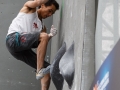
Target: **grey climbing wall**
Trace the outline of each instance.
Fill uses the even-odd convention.
[[[28,66],[22,62],[15,59],[10,55],[6,48],[5,42],[5,38],[7,33],[8,28],[13,18],[16,16],[23,5],[27,0],[0,0],[0,90],[31,90],[40,90],[40,81],[37,81],[35,78],[35,70],[32,68]],[[48,30],[49,30],[51,25],[52,25],[52,17],[51,17],[47,19],[49,20],[45,20],[45,24]],[[50,45],[49,43],[48,50],[46,55],[46,59],[48,62],[50,57],[49,53],[50,47],[49,49]]]
[[[59,2],[60,6],[60,10],[56,12],[56,13],[53,17],[53,23],[58,30],[58,34],[52,39],[51,46],[51,64],[53,59],[54,58],[56,53],[64,41],[65,43],[66,41],[66,47],[68,51],[68,49],[74,40],[74,52],[75,70],[75,75],[73,85],[71,89],[69,89],[67,84],[64,80],[63,90],[89,90],[89,89],[94,77],[94,66],[95,68],[94,61],[94,44],[95,26],[95,0],[56,0]],[[51,84],[50,90],[56,90],[56,89],[52,83]]]
[[[82,71],[82,79],[81,79],[82,81],[81,90],[89,90],[89,89],[94,78],[95,70],[95,62],[94,64],[95,60],[95,54],[94,52],[95,48],[94,50],[95,46],[95,0],[86,0],[86,4],[85,15],[85,23],[84,27],[85,25],[84,31],[85,29],[84,34],[84,41],[83,52],[83,56]]]

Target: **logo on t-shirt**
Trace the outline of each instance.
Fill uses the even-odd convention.
[[[38,28],[37,23],[33,23],[34,28]]]
[[[26,40],[26,38],[27,37],[23,36],[20,38],[21,42],[25,42]]]

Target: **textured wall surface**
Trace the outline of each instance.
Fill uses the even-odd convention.
[[[94,77],[94,45],[95,19],[95,1],[93,0],[56,0],[59,2],[60,6],[60,10],[56,12],[56,13],[53,17],[53,23],[58,30],[58,34],[52,39],[51,50],[51,63],[58,49],[59,49],[63,42],[66,42],[67,48],[68,49],[74,40],[74,53],[75,71],[75,75],[72,89],[71,90],[89,90],[89,89]],[[66,82],[65,81],[63,88],[63,90],[70,90]],[[56,90],[56,89],[52,83],[51,86],[50,90]]]
[[[83,56],[82,71],[82,83],[81,90],[89,90],[89,89],[94,78],[95,70],[95,51],[94,53],[95,49],[94,50],[95,46],[95,0],[86,0],[86,4],[85,15],[85,23],[84,27],[85,25],[84,38],[83,52]]]
[[[12,90],[40,90],[40,82],[36,80],[35,76],[36,74],[35,75],[35,70],[32,68],[28,66],[24,63],[20,61],[17,60],[11,56],[6,48],[5,42],[5,38],[7,33],[8,28],[14,17],[16,16],[23,5],[27,0],[0,0],[0,90],[9,90],[7,89]],[[52,26],[52,17],[47,20],[45,20],[45,24],[49,31],[51,24]],[[50,56],[48,51],[46,55],[46,60],[49,60]]]

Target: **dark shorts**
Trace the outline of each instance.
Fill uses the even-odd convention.
[[[35,52],[31,50],[33,49],[31,48],[37,48],[38,44],[40,43],[39,40],[40,32],[23,33],[21,33],[21,34],[17,32],[14,33],[10,34],[6,36],[6,44],[7,48],[9,51],[15,58],[24,62],[30,66],[36,69],[37,69],[37,56]],[[46,66],[51,65],[45,61],[44,62],[44,67],[48,67]]]

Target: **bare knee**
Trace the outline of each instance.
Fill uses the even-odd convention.
[[[49,37],[47,33],[40,33],[40,41],[43,40],[44,40],[48,41]]]

